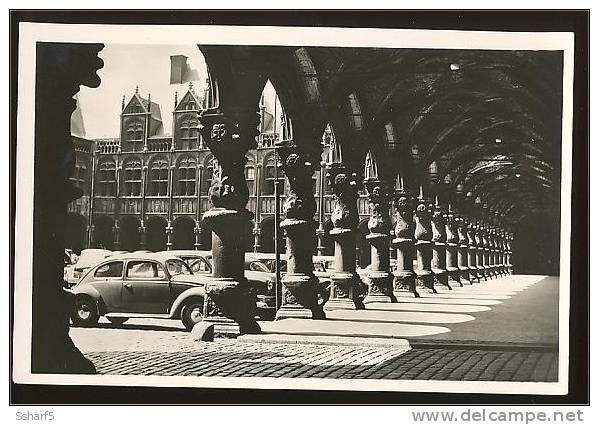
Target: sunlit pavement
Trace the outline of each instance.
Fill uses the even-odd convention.
[[[557,377],[557,279],[540,276],[510,276],[459,288],[437,294],[427,294],[418,299],[406,298],[392,304],[368,304],[367,310],[327,312],[329,321],[290,319],[274,322],[260,322],[264,333],[255,341],[217,340],[213,342],[193,342],[179,321],[171,320],[131,319],[123,325],[114,325],[104,320],[93,328],[72,328],[71,335],[76,344],[95,365],[101,374],[228,376],[411,379],[525,381],[555,381]],[[407,351],[403,346],[379,346],[360,343],[375,337],[392,341],[408,340],[413,349]],[[334,344],[335,337],[344,338],[344,344]],[[284,341],[289,337],[298,339],[293,343]],[[332,342],[320,343],[328,338],[333,338]]]

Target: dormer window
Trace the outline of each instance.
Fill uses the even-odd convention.
[[[191,110],[195,110],[195,102],[191,101],[188,104],[188,109]]]

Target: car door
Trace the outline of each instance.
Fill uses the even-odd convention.
[[[167,314],[170,300],[170,284],[164,268],[162,264],[153,260],[129,260],[126,265],[125,276],[123,281],[122,298],[123,311],[135,313],[152,314]]]
[[[117,312],[121,311],[121,297],[123,278],[123,260],[118,261],[112,261],[98,266],[93,272],[92,282],[91,283],[101,296],[107,312]]]

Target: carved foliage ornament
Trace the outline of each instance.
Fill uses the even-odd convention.
[[[288,179],[289,185],[289,193],[283,207],[286,219],[293,218],[311,221],[316,212],[316,203],[312,191],[312,175],[314,170],[313,164],[303,155],[297,151],[289,153],[283,150],[281,156],[282,160],[280,164]]]
[[[370,206],[370,217],[368,223],[369,230],[373,233],[377,233],[388,234],[391,227],[391,224],[389,214],[389,206],[390,194],[384,184],[379,181],[369,183],[365,183],[368,190],[368,198]]]
[[[214,207],[235,210],[244,210],[249,198],[249,194],[244,173],[244,168],[247,161],[246,152],[255,145],[256,128],[258,116],[252,113],[226,116],[221,113],[213,113],[205,114],[201,113],[199,118],[201,123],[200,130],[208,146],[218,162],[218,167],[215,168],[209,192],[210,203]]]
[[[336,200],[331,216],[331,221],[336,228],[353,229],[357,227],[359,219],[358,213],[356,205],[358,194],[358,180],[355,173],[350,173],[342,166],[332,165],[327,173],[327,177],[332,188]]]
[[[395,236],[399,238],[412,239],[414,236],[415,229],[414,214],[413,200],[412,200],[405,196],[399,196],[394,199],[394,204],[396,215]]]

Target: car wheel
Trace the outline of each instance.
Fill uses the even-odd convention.
[[[191,330],[194,326],[196,324],[203,320],[203,316],[204,300],[200,298],[196,298],[185,302],[185,303],[181,310],[181,319],[183,324],[187,330]]]
[[[89,297],[85,296],[80,296],[75,298],[75,304],[71,319],[72,319],[74,325],[83,326],[90,326],[97,323],[99,318],[98,312],[98,308],[96,302]]]
[[[114,324],[120,325],[126,322],[129,318],[125,317],[106,317],[108,320],[109,321]]]

